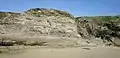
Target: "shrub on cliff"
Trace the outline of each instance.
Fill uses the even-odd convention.
[[[68,17],[73,18],[74,16],[65,11],[55,10],[57,9],[52,9],[40,8],[33,8],[31,9],[30,9],[24,12],[28,14],[29,14],[40,17],[40,16],[44,15],[49,16],[55,16]]]

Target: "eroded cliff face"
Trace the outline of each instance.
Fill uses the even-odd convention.
[[[37,34],[38,35],[50,35],[54,36],[67,37],[75,37],[76,33],[76,28],[75,21],[70,18],[65,17],[61,17],[49,16],[50,17],[45,16],[39,17],[25,16],[19,16],[21,17],[17,17],[16,19],[20,20],[16,22],[16,23],[21,25],[21,29],[18,30],[22,30],[20,31],[25,32],[31,34],[32,36]]]
[[[70,14],[66,12],[60,11],[53,9],[42,9],[44,8],[40,9],[36,8],[37,9],[31,9],[27,11],[24,12],[26,13],[20,13],[18,14],[16,13],[2,12],[2,16],[4,14],[5,16],[0,19],[1,20],[0,25],[0,40],[1,38],[0,42],[2,41],[5,43],[0,43],[1,46],[2,45],[11,45],[15,44],[20,45],[41,45],[41,43],[45,42],[47,46],[65,46],[69,45],[71,46],[76,45],[77,41],[77,40],[79,37],[77,33],[77,27],[75,23],[75,21],[72,16],[71,14],[70,16]],[[13,15],[14,14],[16,15]]]
[[[25,13],[21,13],[5,12],[0,12],[0,39],[9,39],[9,41],[5,41],[5,43],[11,43],[13,39],[16,40],[15,43],[16,45],[16,42],[20,44],[29,45],[32,43],[34,44],[32,45],[38,45],[42,42],[47,43],[47,45],[51,45],[66,46],[86,46],[91,45],[89,46],[106,45],[120,45],[119,40],[120,42],[120,28],[119,19],[115,21],[104,21],[99,18],[88,18],[82,19],[82,17],[80,18],[74,18],[74,16],[64,11],[61,11],[53,9],[38,8],[34,8],[24,12]],[[24,40],[22,42],[22,44],[20,40]],[[104,19],[108,19],[108,16],[107,18]],[[37,40],[37,44],[36,42]],[[2,44],[1,42],[0,44]]]
[[[37,35],[49,35],[63,37],[76,37],[77,32],[76,29],[77,28],[75,24],[75,22],[72,18],[67,15],[67,13],[63,14],[65,13],[61,11],[57,12],[56,11],[56,10],[39,9],[30,9],[32,10],[28,10],[27,13],[23,13],[18,15],[19,16],[15,16],[10,13],[7,13],[10,15],[5,15],[7,16],[3,18],[1,22],[1,33],[7,34],[8,33],[24,33],[28,34],[32,36]],[[39,12],[41,13],[37,13],[33,15],[28,14],[29,11],[29,13],[32,12]],[[36,14],[43,15],[39,17],[40,16],[35,16]],[[49,17],[48,15],[49,13]],[[52,12],[53,11],[55,12]]]

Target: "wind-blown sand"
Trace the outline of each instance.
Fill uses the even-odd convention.
[[[84,48],[78,47],[80,48],[58,48],[60,49],[54,48],[43,48],[31,49],[27,49],[23,52],[19,53],[7,54],[2,54],[1,53],[0,58],[120,58],[120,48],[116,47],[92,47]]]

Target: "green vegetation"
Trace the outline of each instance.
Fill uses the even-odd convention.
[[[107,21],[116,20],[120,18],[120,15],[116,15],[118,16],[96,16],[90,17],[86,16],[82,17],[76,17],[76,19],[83,19],[87,20],[94,19],[101,19],[99,20]]]
[[[42,16],[46,15],[47,16],[56,16],[67,17],[74,18],[74,16],[65,11],[60,11],[55,9],[51,9],[41,8],[32,8],[34,9],[30,9],[26,11],[25,12],[25,13],[39,17]]]
[[[0,19],[2,19],[8,15],[4,12],[0,12]]]
[[[92,36],[91,35],[102,39],[104,41],[105,40],[111,42],[115,45],[117,44],[115,42],[114,44],[113,38],[120,38],[120,16],[96,16],[92,17],[77,17],[76,20],[77,25],[78,29],[78,33],[82,36],[86,38],[86,37],[91,38],[88,36]],[[84,34],[84,32],[88,33],[89,35]],[[85,30],[87,31],[84,31]]]

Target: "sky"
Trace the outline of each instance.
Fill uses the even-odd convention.
[[[51,8],[61,10],[66,11],[74,15],[75,16],[99,16],[103,15],[101,16],[112,15],[120,15],[120,0],[0,0],[0,11],[4,11],[17,12],[23,12],[31,8]]]

